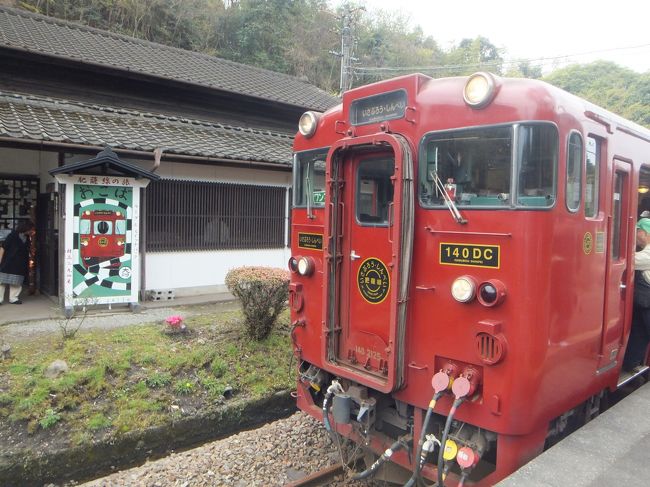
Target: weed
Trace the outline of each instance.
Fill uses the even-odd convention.
[[[221,397],[226,389],[226,385],[220,382],[215,378],[205,375],[200,378],[200,383],[201,385],[211,397]]]
[[[53,426],[61,420],[61,416],[58,412],[50,408],[46,410],[46,411],[44,416],[39,420],[39,424],[43,429],[47,429]]]
[[[211,364],[211,371],[213,375],[217,378],[223,377],[228,369],[228,364],[220,359],[214,359]]]
[[[151,375],[145,379],[145,382],[148,387],[153,389],[160,388],[164,387],[170,384],[172,379],[170,373],[164,373],[156,372]]]
[[[107,428],[112,425],[112,421],[101,413],[96,413],[88,419],[88,423],[87,424],[89,429],[95,431]]]
[[[182,395],[189,395],[193,393],[194,389],[194,384],[188,380],[178,380],[174,386],[174,390],[177,394]]]

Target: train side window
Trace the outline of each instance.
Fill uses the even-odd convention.
[[[594,136],[588,136],[586,143],[586,176],[585,199],[585,217],[594,217],[598,214],[599,186],[599,178],[601,162],[601,141]]]
[[[572,212],[577,211],[580,205],[582,186],[582,177],[583,141],[581,135],[576,132],[571,133],[568,141],[567,154],[566,192],[566,205],[568,210]]]

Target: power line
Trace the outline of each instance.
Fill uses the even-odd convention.
[[[523,63],[543,65],[549,62],[576,57],[594,54],[616,51],[636,49],[650,47],[650,43],[641,45],[621,47],[590,51],[580,53],[530,59],[519,59],[496,61],[487,61],[479,63],[431,66],[386,67],[353,67],[354,74],[375,74],[405,71],[445,71],[457,69],[464,69],[472,67],[509,66]]]

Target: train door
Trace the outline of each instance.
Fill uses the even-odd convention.
[[[329,150],[328,161],[325,231],[326,237],[325,257],[328,263],[324,283],[324,319],[327,337],[323,342],[323,357],[338,375],[355,380],[383,392],[390,392],[400,387],[404,381],[406,323],[414,228],[413,158],[410,146],[404,137],[393,134],[374,134],[340,142]]]
[[[628,257],[630,246],[631,190],[631,168],[629,163],[614,159],[614,172],[609,233],[610,237],[605,282],[605,312],[601,342],[601,349],[599,369],[613,367],[621,344],[627,308],[626,303],[628,299],[632,299],[632,293],[627,291],[626,286],[628,279]]]
[[[342,244],[341,317],[342,329],[339,346],[339,359],[354,368],[359,368],[365,372],[380,375],[387,372],[387,352],[390,340],[391,307],[395,284],[392,237],[394,213],[394,183],[395,161],[391,152],[368,156],[352,156],[345,166],[345,178],[349,183],[345,186],[343,199],[349,209],[345,214],[345,229]]]

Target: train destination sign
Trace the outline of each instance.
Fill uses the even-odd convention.
[[[298,234],[298,247],[302,248],[319,250],[323,249],[323,234],[304,233],[300,232]]]
[[[445,265],[470,266],[478,267],[500,268],[500,246],[496,245],[482,245],[450,243],[440,243],[440,248],[439,263]]]
[[[407,101],[407,95],[405,90],[398,90],[356,100],[351,103],[350,112],[350,121],[352,125],[361,125],[402,118],[404,117]]]

